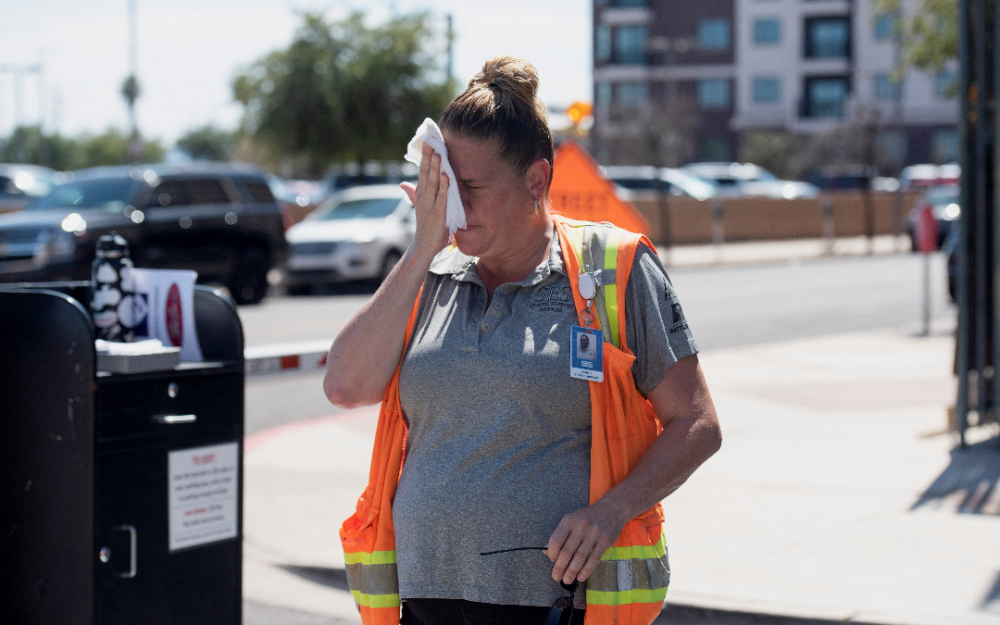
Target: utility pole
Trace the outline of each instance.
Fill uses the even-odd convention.
[[[0,65],[0,74],[11,74],[13,78],[14,112],[13,117],[13,122],[15,128],[24,124],[24,107],[23,78],[25,74],[34,74],[40,77],[42,73],[42,67],[41,63],[26,65]]]
[[[16,66],[10,65],[0,65],[0,74],[11,74],[13,78],[13,93],[14,99],[13,128],[14,132],[20,127],[24,126],[24,86],[23,82],[25,74],[34,74],[39,77],[36,82],[40,88],[42,70],[41,63]],[[28,158],[25,145],[22,143],[16,154],[14,154],[14,159],[19,162],[25,162]],[[39,90],[39,107],[41,107],[42,94]],[[41,131],[43,121],[39,117],[39,126]],[[43,137],[42,143],[44,151],[45,142]],[[47,161],[47,151],[44,156]]]
[[[450,12],[446,17],[447,21],[447,80],[450,85],[453,79],[454,41],[453,16]]]
[[[129,156],[132,163],[138,162],[142,151],[142,144],[137,125],[137,119],[135,109],[135,101],[140,93],[137,77],[137,35],[136,0],[129,0],[129,37],[130,41],[129,52],[129,63],[130,73],[122,87],[122,94],[128,104],[131,133],[131,138],[129,144]]]

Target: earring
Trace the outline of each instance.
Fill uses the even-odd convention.
[[[534,215],[537,217],[539,213],[539,201],[537,198],[534,203]]]

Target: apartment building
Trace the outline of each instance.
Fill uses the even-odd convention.
[[[678,165],[688,161],[737,159],[742,144],[753,133],[780,132],[808,138],[840,136],[844,141],[870,140],[884,169],[916,162],[944,162],[957,159],[957,100],[946,96],[957,77],[957,66],[935,76],[911,70],[898,82],[893,75],[899,55],[892,16],[874,17],[874,0],[596,0],[594,7],[594,89],[595,119],[592,148],[600,161],[609,163]]]

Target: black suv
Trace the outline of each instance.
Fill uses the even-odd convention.
[[[26,210],[0,216],[0,282],[27,282],[89,279],[97,237],[115,231],[126,239],[136,268],[192,269],[198,272],[198,281],[224,284],[238,303],[256,303],[262,299],[268,286],[267,275],[271,268],[285,265],[287,248],[280,209],[268,186],[264,173],[247,165],[195,164],[184,166],[133,166],[95,168],[73,172],[68,181],[55,187],[49,195],[30,204]]]

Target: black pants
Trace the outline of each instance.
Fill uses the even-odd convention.
[[[402,602],[402,612],[401,625],[544,625],[550,607],[489,604],[454,599],[407,599]],[[575,610],[570,625],[582,625],[584,621],[584,610]]]

